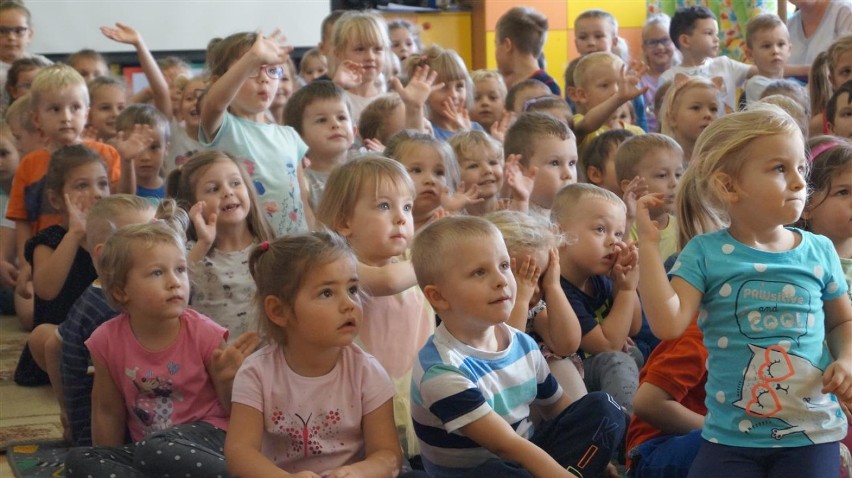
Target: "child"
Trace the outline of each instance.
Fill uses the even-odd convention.
[[[382,151],[384,146],[392,136],[405,128],[406,116],[406,108],[398,93],[387,93],[376,98],[363,111],[357,127],[357,132],[365,146],[372,150],[371,144],[378,147]]]
[[[72,305],[96,277],[89,253],[85,248],[86,213],[99,199],[110,195],[109,183],[106,168],[101,157],[94,151],[82,145],[74,145],[61,148],[53,153],[44,182],[47,199],[52,207],[61,216],[61,222],[41,230],[26,242],[24,256],[32,271],[34,299],[34,329],[28,340],[15,371],[15,380],[19,385],[30,386],[46,384],[48,380],[46,373],[45,348],[48,338],[54,335],[57,325],[63,321]]]
[[[189,288],[182,224],[159,222],[127,226],[114,233],[103,246],[99,261],[100,277],[107,301],[123,313],[97,328],[85,343],[91,354],[95,369],[92,399],[92,437],[95,448],[75,448],[66,457],[66,472],[68,477],[117,475],[137,477],[155,475],[223,476],[227,473],[222,450],[226,433],[232,379],[248,350],[224,347],[228,332],[208,318],[188,308]],[[125,435],[128,430],[133,443],[125,445]]]
[[[326,58],[318,48],[312,48],[305,53],[302,57],[299,64],[299,75],[304,83],[306,84],[326,75],[328,71],[328,64]]]
[[[549,96],[551,94],[547,85],[536,79],[528,79],[517,83],[508,89],[505,99],[505,109],[513,113],[520,114],[524,112],[524,105],[531,99]]]
[[[15,223],[4,217],[0,217],[0,312],[4,315],[15,315],[15,303],[18,299],[18,294],[14,294],[19,273],[17,258],[15,238]],[[19,155],[14,145],[14,139],[7,124],[0,122],[0,210],[5,210],[8,203],[8,197],[15,171],[19,163]]]
[[[292,128],[269,123],[267,113],[284,70],[280,65],[286,60],[288,50],[280,45],[281,35],[277,30],[269,37],[254,33],[237,33],[226,38],[212,48],[210,70],[212,84],[203,101],[201,112],[199,139],[205,147],[211,147],[245,159],[247,168],[257,189],[260,201],[258,205],[272,225],[275,235],[307,230],[306,214],[301,187],[302,176],[301,161],[308,148]]]
[[[99,142],[110,142],[116,135],[116,119],[127,104],[129,91],[123,81],[109,76],[99,76],[88,82],[89,94],[91,105],[87,126]]]
[[[524,112],[541,112],[552,116],[565,123],[569,128],[573,127],[573,118],[574,114],[569,104],[563,98],[553,95],[528,100],[525,104]]]
[[[486,131],[490,131],[493,125],[500,122],[504,115],[505,109],[505,102],[507,94],[507,89],[502,77],[497,71],[491,70],[477,70],[472,73],[471,77],[474,89],[473,101],[473,105],[470,111],[470,116],[471,120],[480,124]]]
[[[500,193],[503,186],[504,172],[503,147],[499,142],[490,136],[480,131],[466,131],[456,135],[449,140],[449,144],[452,148],[458,164],[460,183],[477,187],[477,197],[481,202],[468,204],[465,208],[465,212],[470,215],[480,216],[499,209]]]
[[[640,177],[644,186],[644,192],[661,195],[665,201],[663,207],[650,210],[652,219],[660,232],[659,251],[661,257],[667,258],[678,251],[677,242],[677,233],[678,229],[674,206],[678,183],[684,171],[683,151],[676,141],[665,135],[653,133],[627,138],[619,147],[614,158],[616,177],[621,188],[622,194],[627,194],[635,177]],[[630,240],[636,242],[639,236],[634,223],[629,230]]]
[[[191,296],[193,307],[227,329],[231,337],[241,337],[250,330],[255,312],[251,297],[256,290],[247,266],[250,252],[256,244],[274,238],[272,230],[258,208],[257,197],[249,176],[238,160],[219,151],[205,151],[195,155],[179,169],[171,173],[169,180],[176,198],[189,212],[192,223],[188,233],[191,248],[187,258],[193,291]]]
[[[345,237],[357,256],[359,269],[391,268],[395,265],[410,269],[411,264],[400,260],[406,252],[414,232],[412,212],[415,190],[412,180],[401,163],[376,155],[365,155],[343,164],[331,173],[317,212],[317,218],[324,225]],[[390,375],[397,393],[394,399],[394,413],[397,431],[406,459],[416,455],[419,451],[411,420],[410,403],[411,391],[411,373],[416,357],[416,353],[434,330],[436,316],[412,277],[400,281],[399,274],[395,285],[364,283],[364,290],[369,295],[363,298],[364,315],[367,319],[360,328],[357,343],[368,353],[374,356]]]
[[[205,148],[199,141],[201,99],[206,90],[206,79],[202,76],[198,76],[187,79],[178,79],[179,95],[179,101],[175,109],[176,113],[169,122],[169,128],[172,135],[167,154],[164,163],[164,173],[169,173],[186,162],[192,154]]]
[[[329,174],[333,169],[346,161],[348,153],[354,142],[354,131],[345,92],[331,81],[317,81],[302,87],[289,101],[284,113],[284,123],[297,131],[308,148],[306,156],[311,162],[304,172],[307,185],[310,206],[313,210],[317,208]]]
[[[672,268],[669,284],[657,247],[660,233],[650,220],[646,209],[663,205],[660,197],[649,194],[639,200],[638,222],[641,273],[639,288],[652,330],[662,339],[676,338],[697,317],[708,353],[707,406],[699,452],[690,470],[690,477],[718,476],[720,462],[729,476],[838,476],[839,441],[846,433],[846,421],[831,393],[847,403],[852,397],[852,307],[837,254],[827,238],[784,226],[797,221],[804,208],[807,195],[805,146],[799,128],[792,119],[775,106],[765,105],[725,116],[708,127],[696,145],[695,157],[682,179],[678,199],[680,242],[686,244]]]
[[[193,72],[192,68],[187,62],[180,58],[175,56],[168,56],[155,61],[162,75],[166,81],[170,95],[171,103],[174,109],[171,112],[172,115],[178,114],[176,109],[180,99],[180,78],[188,79],[193,76]],[[168,111],[163,113],[168,116]]]
[[[745,50],[746,56],[752,60],[757,70],[757,74],[749,78],[745,84],[744,94],[747,101],[755,101],[761,97],[765,87],[775,79],[784,79],[784,69],[790,57],[792,46],[789,39],[789,34],[785,24],[776,14],[762,14],[751,18],[746,26],[746,43]]]
[[[585,176],[588,182],[608,190],[618,195],[624,194],[616,174],[615,159],[616,152],[621,144],[629,138],[636,136],[633,132],[623,129],[614,129],[605,132],[590,141],[582,151],[579,158],[580,162],[580,170]]]
[[[387,27],[391,44],[391,51],[398,57],[400,62],[404,62],[409,56],[420,52],[423,48],[417,27],[407,20],[401,19],[396,19],[389,22]]]
[[[334,44],[333,33],[335,24],[346,11],[342,9],[335,9],[330,12],[323,20],[321,23],[321,39],[317,46],[317,47],[330,63],[334,58],[333,54],[334,50]],[[331,78],[327,76],[323,79],[331,80]]]
[[[7,109],[5,115],[5,119],[10,129],[15,141],[15,146],[21,158],[34,151],[43,148],[45,142],[40,130],[33,122],[32,118],[31,103],[31,95],[27,94],[14,101]]]
[[[72,54],[67,58],[66,63],[81,75],[87,83],[99,77],[107,76],[108,72],[108,67],[105,58],[97,51],[90,49],[82,49]]]
[[[763,96],[758,102],[773,104],[778,106],[791,116],[799,126],[804,138],[809,136],[809,131],[810,115],[804,110],[800,104],[789,96],[778,94],[773,95]]]
[[[503,14],[497,22],[495,29],[495,56],[498,70],[503,77],[505,84],[510,88],[523,80],[532,79],[540,81],[546,85],[552,94],[559,96],[561,91],[557,82],[539,66],[538,59],[541,55],[548,29],[548,19],[541,12],[529,7],[514,7]]]
[[[581,364],[577,351],[581,336],[579,322],[560,286],[559,256],[558,249],[563,238],[554,232],[553,224],[547,219],[514,211],[507,210],[490,213],[484,217],[494,224],[500,231],[512,260],[512,269],[517,285],[517,295],[508,324],[516,329],[525,331],[536,340],[556,380],[567,392],[572,401],[587,394],[586,388],[575,364]]]
[[[136,189],[136,195],[143,197],[156,204],[165,197],[165,183],[161,175],[166,152],[169,146],[170,138],[170,133],[168,121],[165,116],[152,105],[144,104],[136,104],[128,107],[121,112],[115,122],[115,130],[123,138],[133,138],[132,144],[126,145],[123,141],[121,154],[124,170],[129,174],[134,174]]]
[[[412,410],[425,467],[430,476],[451,477],[484,476],[524,477],[533,476],[561,477],[600,476],[608,465],[612,451],[623,435],[624,419],[621,411],[605,393],[589,394],[569,405],[571,399],[556,382],[536,344],[529,336],[506,325],[515,302],[516,284],[510,268],[510,257],[499,231],[485,219],[473,217],[446,217],[428,226],[415,239],[412,256],[418,282],[442,319],[442,323],[419,353],[412,386]],[[534,428],[530,419],[531,406],[546,420]]]
[[[406,62],[405,66],[408,76],[412,77],[418,68],[424,65],[437,74],[436,82],[442,84],[442,87],[433,89],[426,102],[428,109],[428,118],[431,123],[435,138],[442,141],[446,141],[459,131],[470,130],[484,131],[483,126],[470,120],[468,111],[472,104],[472,82],[464,63],[456,52],[452,50],[433,45],[418,54],[413,54]]]
[[[357,123],[363,110],[371,100],[385,91],[385,82],[381,75],[384,71],[387,51],[390,47],[386,22],[378,14],[368,11],[347,11],[334,24],[333,35],[333,53],[334,59],[332,68],[334,81],[348,92],[351,111],[351,118]]]
[[[575,137],[565,123],[543,113],[523,113],[507,131],[504,146],[504,153],[507,165],[513,160],[517,162],[525,176],[532,182],[529,193],[529,208],[545,217],[549,217],[551,208],[558,191],[567,185],[575,183],[577,179],[577,147]]]
[[[624,204],[619,197],[607,190],[589,184],[574,184],[562,189],[556,197],[552,216],[567,240],[559,251],[562,288],[579,320],[582,333],[580,345],[586,388],[590,391],[606,391],[630,414],[638,381],[638,370],[643,361],[640,351],[627,339],[640,331],[642,321],[640,304],[636,291],[638,271],[635,266],[636,246],[631,243],[624,244],[626,213]]]
[[[478,185],[473,185],[466,191],[460,190],[458,195],[454,194],[459,186],[459,169],[452,148],[446,143],[425,134],[405,130],[390,138],[384,153],[389,157],[398,161],[405,167],[415,186],[415,196],[412,208],[412,214],[414,221],[414,230],[417,231],[430,221],[447,212],[456,212],[464,207],[467,203],[458,204],[456,200],[466,196],[469,200],[478,196]]]
[[[14,61],[8,71],[8,76],[5,84],[3,110],[13,101],[28,93],[31,87],[33,79],[40,69],[52,64],[36,57],[31,58],[21,58]]]
[[[284,111],[289,100],[292,96],[294,92],[300,88],[297,76],[296,68],[291,58],[288,57],[282,66],[283,68],[283,74],[279,80],[278,87],[275,93],[274,98],[269,108],[269,113],[274,123],[284,125]]]
[[[695,144],[701,132],[713,122],[720,115],[720,90],[721,80],[717,78],[712,81],[702,77],[690,77],[683,75],[677,75],[673,80],[665,95],[660,113],[662,133],[674,139],[682,148],[686,165],[691,161]]]
[[[680,56],[669,36],[670,17],[663,13],[648,16],[642,28],[642,59],[648,67],[646,73],[642,75],[640,83],[648,88],[643,97],[646,107],[653,107],[655,94],[660,84],[659,79],[662,73],[680,62]],[[646,118],[649,132],[659,132],[659,126],[658,121],[653,111],[646,111]]]
[[[225,450],[229,472],[236,476],[265,477],[290,473],[294,476],[397,476],[401,463],[401,453],[393,422],[393,384],[380,364],[353,343],[363,319],[355,256],[342,239],[334,233],[318,232],[283,237],[255,248],[250,257],[251,273],[256,282],[261,324],[271,341],[245,361],[234,382],[233,409]],[[282,282],[281,271],[285,269],[292,272]],[[303,429],[313,431],[310,437],[301,433]]]
[[[820,132],[824,134],[829,134],[827,120],[824,114],[826,106],[835,89],[852,79],[852,35],[846,35],[839,38],[825,51],[819,54],[813,64],[809,84],[811,112],[814,116],[811,121],[810,130],[816,134]]]
[[[7,78],[7,73],[13,62],[22,58],[37,58],[45,62],[50,63],[44,56],[34,55],[26,51],[29,44],[32,40],[34,33],[31,24],[31,13],[21,2],[3,1],[0,5],[0,50],[0,85],[5,85]]]
[[[587,142],[610,128],[607,123],[622,105],[634,98],[641,97],[647,87],[638,87],[639,78],[633,73],[627,73],[621,60],[612,53],[596,52],[583,56],[574,69],[574,93],[572,98],[578,111],[573,117],[576,132],[580,139],[580,148],[584,147]],[[644,133],[643,128],[633,125],[622,126],[638,135]]]
[[[828,103],[825,114],[829,125],[829,129],[833,135],[852,139],[852,80],[850,80],[840,86],[834,93]]]

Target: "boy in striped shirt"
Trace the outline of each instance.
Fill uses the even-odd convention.
[[[573,403],[554,379],[534,340],[505,323],[514,305],[516,286],[507,249],[498,230],[486,220],[475,217],[447,217],[433,223],[419,233],[412,248],[412,261],[420,287],[443,322],[421,350],[413,371],[411,407],[415,430],[419,439],[424,466],[431,477],[499,476],[504,477],[598,477],[608,468],[611,455],[623,438],[625,423],[621,408],[605,393],[591,393]],[[533,406],[544,419],[536,428],[529,416]]]

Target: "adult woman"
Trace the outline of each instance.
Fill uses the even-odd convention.
[[[828,48],[835,39],[852,31],[852,0],[789,0],[798,10],[790,18],[787,23],[792,47],[792,53],[788,63],[792,65],[801,64],[811,64],[817,55]]]

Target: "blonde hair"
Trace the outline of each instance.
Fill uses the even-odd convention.
[[[470,74],[472,83],[474,84],[478,82],[490,79],[495,81],[497,84],[497,89],[505,100],[508,93],[508,90],[502,75],[496,70],[479,69],[474,71]]]
[[[304,75],[305,71],[305,66],[309,60],[315,59],[320,61],[324,65],[327,70],[328,68],[328,62],[326,58],[318,48],[312,48],[305,53],[302,57],[300,61],[299,70],[299,75]]]
[[[190,222],[188,215],[183,209],[179,208],[173,199],[163,199],[156,208],[151,202],[139,196],[127,194],[117,194],[100,199],[88,211],[86,221],[86,240],[90,247],[103,243],[119,228],[116,224],[122,217],[135,213],[142,213],[155,210],[154,218],[158,220],[175,221],[183,231]]]
[[[415,236],[411,250],[411,259],[418,284],[421,288],[436,284],[446,273],[449,268],[460,266],[457,262],[449,262],[457,258],[451,256],[450,251],[458,247],[458,244],[467,241],[474,241],[489,237],[497,237],[502,239],[499,230],[488,220],[474,216],[449,216],[438,220],[426,226]]]
[[[414,53],[405,60],[403,68],[407,77],[410,78],[413,74],[417,67],[425,65],[437,73],[436,82],[464,81],[467,93],[465,100],[465,108],[471,109],[473,102],[473,86],[471,78],[464,62],[455,50],[449,49],[445,49],[437,45],[433,45],[418,53]]]
[[[521,114],[515,122],[506,133],[504,143],[504,155],[518,154],[522,155],[520,161],[523,166],[529,166],[530,159],[536,152],[536,139],[551,136],[563,140],[575,140],[574,135],[564,122],[548,114],[533,112]]]
[[[518,211],[504,210],[488,213],[484,217],[496,226],[502,235],[510,255],[515,256],[538,251],[545,251],[561,245],[561,236],[554,231],[555,227],[550,221],[540,215],[523,213]]]
[[[614,160],[617,179],[620,182],[624,180],[631,180],[636,176],[637,167],[640,161],[648,154],[653,151],[664,150],[674,151],[682,155],[683,151],[681,147],[675,140],[668,136],[656,133],[648,133],[631,137],[622,142],[616,151]]]
[[[574,68],[573,73],[573,83],[575,87],[584,87],[588,79],[587,77],[591,69],[599,65],[605,65],[610,66],[618,70],[624,62],[619,57],[612,53],[606,52],[594,52],[583,56],[578,62]]]
[[[85,80],[78,72],[68,65],[60,64],[56,64],[44,68],[39,71],[34,78],[30,91],[32,109],[35,110],[38,106],[43,96],[49,93],[61,91],[70,88],[80,88],[84,95],[86,107],[89,105],[89,95]]]
[[[110,87],[118,88],[125,96],[125,100],[127,100],[129,95],[129,89],[124,81],[114,77],[108,76],[101,76],[93,79],[87,84],[90,99],[91,98],[95,98],[99,91],[105,88]]]
[[[374,138],[385,144],[395,132],[388,131],[388,121],[397,109],[404,106],[402,101],[397,93],[388,93],[378,96],[368,104],[362,112],[358,124],[358,132],[361,138],[365,139]]]
[[[604,200],[620,207],[626,212],[626,207],[622,199],[612,192],[604,188],[588,183],[575,183],[563,187],[557,194],[554,200],[551,211],[551,220],[555,223],[561,225],[568,224],[568,220],[572,218],[575,212],[582,210],[583,206],[587,201],[595,199]]]
[[[487,153],[488,150],[495,152],[501,162],[503,161],[503,145],[485,132],[472,130],[458,132],[447,141],[452,148],[459,166],[463,161],[476,159],[482,155]]]
[[[683,95],[684,92],[694,88],[701,87],[711,89],[716,92],[717,106],[720,102],[720,93],[719,89],[710,79],[699,76],[678,75],[670,83],[657,117],[663,119],[660,121],[661,133],[669,136],[673,136],[674,132],[671,125],[677,102]]]
[[[126,310],[115,298],[115,293],[126,288],[128,272],[133,268],[134,258],[133,245],[140,244],[148,249],[147,253],[152,253],[156,245],[172,245],[184,254],[186,250],[184,231],[185,224],[175,217],[165,220],[150,223],[125,226],[112,234],[105,242],[98,263],[99,276],[108,303],[117,310]]]
[[[720,174],[726,175],[733,180],[738,180],[743,165],[751,158],[744,158],[741,153],[754,139],[776,135],[791,135],[801,138],[801,132],[794,119],[776,105],[756,103],[747,110],[726,115],[711,123],[700,135],[695,145],[693,157],[681,180],[676,200],[679,231],[679,245],[681,249],[693,236],[718,230],[729,225],[728,205],[721,193],[724,188]]]
[[[811,106],[811,114],[815,115],[824,112],[829,99],[833,94],[835,86],[839,87],[840,85],[834,85],[833,72],[842,56],[852,50],[852,35],[845,35],[835,40],[828,49],[818,54],[812,63],[808,85],[809,89]]]
[[[16,122],[22,128],[28,132],[33,133],[37,132],[38,130],[32,119],[32,99],[30,94],[26,94],[13,101],[6,110],[5,115],[6,122]]]
[[[334,24],[332,35],[333,52],[339,57],[343,50],[352,42],[359,42],[371,46],[381,46],[386,49],[390,47],[390,42],[387,27],[383,18],[377,12],[368,10],[360,11],[345,11]]]
[[[317,220],[330,229],[337,230],[345,224],[352,216],[358,198],[368,187],[376,191],[383,185],[389,185],[399,190],[409,192],[414,198],[415,188],[413,182],[402,164],[396,161],[377,154],[367,154],[353,159],[334,169],[330,174],[316,212]]]
[[[806,139],[809,135],[809,124],[810,118],[801,104],[789,96],[781,94],[772,94],[774,95],[764,96],[758,101],[761,103],[773,104],[779,107],[789,114],[798,124],[802,133]]]
[[[231,64],[243,56],[251,47],[257,39],[257,33],[253,32],[239,32],[217,41],[212,40],[208,46],[208,52],[207,56],[209,72],[212,79],[220,77],[227,71]]]
[[[343,238],[332,232],[326,230],[316,232],[287,235],[278,238],[266,244],[255,247],[249,255],[249,271],[256,284],[255,305],[258,312],[258,320],[261,331],[278,343],[286,346],[287,339],[285,329],[269,319],[264,306],[265,297],[275,296],[286,305],[290,314],[294,314],[294,306],[296,297],[310,271],[342,258],[355,262],[355,256]]]
[[[746,46],[753,49],[754,36],[759,32],[776,28],[780,26],[786,30],[786,26],[785,24],[778,15],[770,13],[764,13],[751,18],[748,22],[746,27],[745,38]]]
[[[430,147],[436,151],[441,158],[445,171],[447,185],[451,193],[457,189],[460,175],[458,165],[453,151],[447,142],[439,140],[430,135],[417,132],[413,130],[403,130],[393,135],[388,141],[384,153],[387,157],[391,158],[404,164],[404,159],[409,157],[413,147],[418,146]]]

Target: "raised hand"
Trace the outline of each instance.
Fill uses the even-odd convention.
[[[458,129],[469,130],[471,127],[471,123],[467,109],[463,107],[457,108],[451,99],[447,98],[440,104],[442,115],[449,119]]]
[[[503,144],[505,137],[505,135],[515,118],[515,116],[513,112],[506,110],[503,113],[500,119],[492,124],[490,128],[490,133],[493,138]]]
[[[616,289],[621,290],[637,290],[639,278],[638,255],[638,247],[631,241],[627,243],[620,243],[616,245],[617,255],[610,274]]]
[[[479,188],[477,184],[473,184],[470,188],[465,189],[465,184],[462,182],[459,186],[458,190],[451,194],[448,187],[444,186],[441,193],[440,202],[442,207],[449,212],[457,212],[463,210],[467,205],[483,202],[484,198],[479,198]]]
[[[68,217],[68,234],[76,235],[81,240],[85,238],[86,232],[86,219],[88,211],[92,204],[86,204],[81,197],[76,202],[72,202],[69,194],[65,194],[64,197],[65,206]]]
[[[364,145],[367,150],[378,153],[383,153],[385,149],[385,145],[382,144],[378,139],[372,138],[365,138],[364,141]]]
[[[131,161],[138,157],[140,154],[150,147],[154,140],[154,130],[150,125],[144,124],[135,124],[131,130],[118,132],[114,141],[114,145],[120,156],[123,161]]]
[[[627,100],[631,100],[643,94],[648,90],[649,86],[639,87],[641,75],[637,75],[633,70],[628,71],[626,65],[622,65],[618,81],[618,96],[626,101]]]
[[[135,29],[127,25],[116,22],[115,28],[104,26],[100,28],[101,32],[108,38],[117,42],[136,46],[142,43],[142,38]]]
[[[543,272],[543,286],[550,285],[556,287],[560,287],[560,278],[561,272],[559,254],[557,247],[554,247],[549,250],[548,257],[549,262],[547,267]]]
[[[632,223],[636,216],[638,199],[646,194],[648,190],[648,187],[643,177],[639,176],[635,176],[624,190],[622,198],[626,206],[627,218],[629,223]]]
[[[637,229],[639,240],[644,243],[650,243],[657,244],[660,240],[660,232],[655,222],[650,219],[650,209],[664,206],[665,202],[662,193],[650,193],[643,196],[637,201],[636,220]]]
[[[425,103],[432,92],[443,87],[444,83],[434,84],[437,77],[437,72],[433,70],[432,71],[428,65],[416,66],[416,68],[404,88],[398,78],[391,79],[391,86],[393,90],[397,92],[404,103],[408,106],[422,107]]]
[[[213,379],[221,382],[225,382],[233,379],[237,371],[247,356],[254,352],[260,342],[258,334],[254,332],[246,332],[239,337],[232,343],[224,347],[214,350],[210,368]]]
[[[349,60],[345,60],[338,65],[334,75],[333,82],[344,89],[351,89],[363,84],[363,68],[361,64]]]
[[[528,201],[531,193],[538,170],[537,167],[530,168],[526,174],[521,170],[520,166],[521,154],[510,154],[506,160],[504,168],[504,179],[512,192],[512,199],[520,201]]]
[[[189,215],[195,229],[196,235],[198,242],[204,244],[208,249],[214,244],[216,236],[216,231],[217,213],[212,213],[205,219],[203,216],[203,211],[205,204],[203,201],[199,201],[190,208]]]
[[[257,38],[248,52],[263,65],[280,65],[286,62],[293,47],[286,44],[287,37],[282,34],[281,30],[276,28],[270,36],[266,37],[259,30],[257,33]]]

